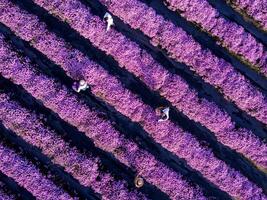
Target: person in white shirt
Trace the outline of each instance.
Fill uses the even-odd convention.
[[[169,107],[163,108],[165,107],[160,107],[156,109],[156,112],[159,117],[160,115],[160,119],[157,121],[160,122],[167,121],[169,118],[169,113],[170,109]]]
[[[79,93],[80,91],[84,91],[89,88],[89,87],[85,80],[80,80],[79,83],[75,82],[72,88],[77,92]]]
[[[111,26],[115,25],[114,24],[114,22],[112,17],[107,11],[104,16],[104,19],[107,23],[107,27],[106,31],[109,31]]]

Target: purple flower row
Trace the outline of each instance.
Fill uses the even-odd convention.
[[[10,196],[1,190],[0,191],[0,200],[14,200],[14,197]]]
[[[160,144],[178,156],[185,159],[191,167],[198,170],[208,179],[220,188],[233,195],[229,189],[222,186],[220,179],[223,175],[224,178],[229,180],[229,183],[233,183],[233,179],[232,174],[236,174],[242,179],[242,175],[228,167],[225,163],[217,159],[211,152],[211,151],[201,146],[197,140],[188,133],[185,132],[170,122],[158,123],[158,118],[152,108],[146,105],[142,102],[137,97],[127,90],[125,90],[118,80],[110,75],[97,64],[92,62],[81,53],[67,45],[64,41],[46,30],[46,27],[41,24],[36,19],[33,15],[26,15],[22,12],[20,15],[20,21],[15,24],[25,24],[20,22],[27,21],[27,26],[29,30],[22,35],[22,38],[26,34],[29,41],[33,40],[35,41],[31,44],[56,63],[62,66],[67,73],[74,79],[78,77],[85,79],[91,86],[91,91],[96,95],[109,103],[122,113],[134,121],[140,123],[147,132]],[[254,154],[259,154],[263,148],[256,143],[253,149],[251,145],[249,152],[253,152]],[[218,171],[214,169],[213,165],[217,165],[226,170],[231,172],[229,176],[224,174],[223,171]],[[12,26],[12,30],[19,32],[21,30],[19,26]],[[214,164],[211,166],[203,164],[209,162]],[[199,157],[203,157],[201,161],[198,161]],[[18,13],[13,10],[12,14]],[[37,37],[36,31],[40,33]],[[175,139],[174,141],[170,140],[171,138]],[[190,146],[190,148],[185,148],[186,146]],[[247,180],[244,179],[244,185]],[[38,28],[37,24],[41,25]],[[40,32],[44,29],[43,33]]]
[[[30,192],[39,200],[54,200],[56,196],[59,200],[68,200],[73,199],[69,194],[65,193],[62,189],[56,186],[53,182],[43,175],[40,172],[33,164],[16,153],[12,150],[1,143],[0,144],[0,171],[4,174],[13,179],[21,186],[28,190]]]
[[[225,95],[225,97],[234,102],[238,107],[267,125],[267,102],[266,97],[243,76],[238,72],[228,63],[226,61],[215,56],[207,49],[203,49],[193,38],[180,28],[176,26],[159,15],[151,8],[136,0],[126,0],[122,2],[114,0],[100,0],[110,11],[119,17],[125,22],[129,24],[132,28],[140,30],[151,39],[151,43],[155,46],[159,46],[164,49],[169,53],[169,56],[178,61],[186,64],[194,71],[198,74],[207,82],[219,89],[219,91]],[[62,15],[64,11],[61,7],[55,7],[54,11],[58,12]],[[48,5],[43,4],[46,8],[53,7],[54,4]],[[42,2],[42,0],[35,0],[35,2]],[[89,31],[85,27],[84,31]],[[69,17],[70,24],[72,22]],[[58,0],[54,0],[55,3]]]
[[[15,199],[14,196],[8,194],[4,192],[2,188],[3,188],[4,185],[5,184],[0,181],[0,200],[14,200]]]
[[[258,43],[254,37],[249,33],[245,31],[243,27],[222,17],[218,11],[210,5],[208,1],[204,0],[183,1],[177,0],[165,0],[167,3],[169,8],[174,11],[177,11],[184,17],[189,21],[193,22],[197,24],[205,31],[209,33],[217,39],[219,43],[226,47],[233,53],[239,56],[249,62],[256,67],[258,67],[260,71],[264,72],[267,77],[267,53],[264,49],[264,46],[260,43]]]
[[[100,172],[98,168],[98,164],[99,160],[83,154],[79,153],[77,149],[72,147],[53,131],[45,127],[35,114],[30,112],[24,108],[23,108],[17,103],[11,100],[7,94],[0,94],[0,119],[5,127],[13,131],[27,142],[32,145],[37,147],[56,164],[62,166],[66,172],[71,174],[75,178],[83,185],[86,187],[90,187],[95,191],[101,195],[103,199],[141,199],[146,199],[134,192],[129,192],[126,188],[123,182],[116,181],[108,174]]]
[[[236,10],[247,17],[248,16],[252,18],[254,22],[256,22],[259,27],[266,31],[267,31],[267,0],[227,0],[228,3]]]
[[[266,168],[267,162],[264,156],[266,152],[266,146],[256,137],[250,132],[245,129],[236,130],[235,125],[227,114],[219,109],[215,104],[203,99],[198,98],[196,92],[191,90],[187,84],[179,77],[169,73],[153,60],[151,56],[139,48],[135,43],[131,42],[116,31],[112,30],[107,34],[104,23],[97,17],[91,16],[90,11],[83,6],[78,2],[67,5],[60,3],[56,4],[55,12],[62,15],[65,20],[72,22],[71,25],[85,37],[90,39],[95,45],[114,57],[119,62],[120,66],[125,68],[136,75],[139,78],[152,90],[157,90],[175,106],[192,120],[199,122],[215,133],[218,140],[227,146],[241,153],[253,161],[259,167]],[[3,14],[1,21],[11,28],[14,32],[27,41],[33,41],[32,45],[46,54],[51,59],[60,64],[74,78],[81,77],[85,78],[91,86],[94,94],[104,99],[125,115],[129,116],[133,121],[137,121],[143,124],[139,116],[142,110],[140,103],[136,98],[124,90],[118,88],[116,79],[111,80],[105,72],[84,58],[82,60],[80,55],[77,51],[63,50],[64,44],[46,31],[44,26],[36,22],[36,18],[22,13],[17,9],[13,8]],[[43,6],[50,10],[51,2],[47,5],[39,3]],[[115,95],[107,94],[103,91],[114,92]],[[20,21],[27,21],[27,23],[20,23]],[[74,60],[75,55],[80,58]],[[77,20],[75,20],[74,14],[77,15]],[[89,65],[91,69],[84,67]],[[128,95],[126,98],[124,92]],[[50,38],[44,40],[45,37]],[[131,101],[127,100],[131,97]],[[145,113],[148,115],[147,109]]]
[[[90,110],[86,105],[64,87],[56,83],[51,79],[44,75],[38,75],[32,68],[27,59],[19,58],[17,54],[11,50],[2,39],[0,50],[0,72],[2,76],[11,80],[15,83],[22,86],[34,97],[42,102],[47,107],[59,115],[65,121],[76,127],[88,137],[92,139],[96,146],[106,151],[111,153],[119,160],[126,165],[132,168],[145,179],[150,183],[153,184],[167,194],[173,199],[177,198],[192,199],[205,199],[199,190],[191,186],[179,175],[155,159],[152,155],[145,151],[138,148],[136,144],[128,140],[116,130],[114,128],[111,123],[98,117],[98,113]],[[255,190],[255,195],[260,195],[260,191]]]

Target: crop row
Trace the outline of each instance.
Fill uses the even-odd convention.
[[[168,4],[168,8],[174,11],[178,11],[181,15],[189,21],[197,24],[205,31],[209,33],[217,39],[221,44],[229,49],[233,53],[241,57],[255,66],[262,72],[267,76],[267,53],[264,49],[264,47],[261,43],[257,42],[255,38],[249,33],[245,31],[243,27],[222,17],[218,11],[210,5],[208,1],[202,1],[200,0],[188,1],[166,0],[164,1]]]
[[[42,153],[51,159],[54,163],[63,167],[66,172],[70,174],[86,187],[90,187],[95,191],[101,195],[103,199],[145,199],[135,193],[127,191],[125,185],[121,182],[116,181],[107,173],[100,172],[98,168],[99,160],[98,158],[93,158],[90,156],[79,153],[77,149],[72,147],[53,131],[45,127],[35,114],[30,112],[24,108],[23,108],[17,103],[11,100],[8,95],[2,94],[0,96],[0,119],[5,127],[13,131],[28,143],[41,149]]]
[[[64,69],[72,78],[77,79],[77,76],[85,76],[84,79],[92,86],[91,91],[96,95],[109,103],[132,120],[141,124],[146,131],[153,137],[155,141],[178,156],[185,159],[191,167],[198,170],[208,179],[220,188],[233,195],[239,195],[233,193],[230,188],[222,186],[220,179],[223,175],[228,182],[233,182],[233,174],[246,182],[246,180],[242,178],[242,175],[228,167],[225,163],[217,159],[211,152],[211,151],[201,146],[198,141],[189,134],[185,132],[170,122],[158,123],[158,118],[152,108],[142,103],[138,98],[128,91],[124,89],[119,82],[100,67],[88,60],[85,56],[66,45],[64,41],[58,38],[53,34],[49,33],[44,26],[37,27],[40,22],[36,21],[34,17],[26,19],[21,13],[21,18],[28,22],[27,25],[29,29],[32,28],[31,30],[23,33],[28,36],[28,40],[34,40],[33,46],[46,55],[56,63],[61,65]],[[224,174],[223,171],[217,171],[214,169],[214,165],[219,166],[225,170],[230,172],[229,176]],[[36,29],[38,31],[43,30],[43,33],[39,32],[39,36],[34,38]],[[12,30],[21,30],[18,26]],[[258,153],[260,150],[260,146],[255,146],[259,148],[257,151],[253,150]],[[171,141],[170,138],[173,138],[175,142]],[[206,163],[212,163],[212,165],[207,165]],[[185,148],[186,146],[190,146],[190,148]],[[30,27],[33,23],[35,26]],[[201,157],[201,161],[197,160]]]
[[[141,149],[134,143],[128,140],[113,127],[110,122],[102,119],[98,117],[98,113],[89,109],[84,102],[80,100],[67,89],[65,87],[58,84],[48,77],[41,74],[39,76],[26,59],[21,58],[6,45],[2,41],[0,61],[0,72],[5,78],[10,79],[15,83],[22,86],[34,97],[39,100],[48,108],[55,112],[64,120],[79,129],[80,131],[85,133],[87,137],[91,138],[96,146],[104,150],[113,154],[120,161],[134,170],[150,183],[156,186],[172,198],[178,197],[188,199],[195,199],[196,196],[202,199],[202,195],[199,190],[190,186],[182,177],[159,162],[149,153]],[[257,190],[255,194],[259,192]]]
[[[62,9],[66,16],[66,20],[71,21],[73,26],[77,30],[84,36],[94,42],[97,46],[111,55],[119,62],[120,66],[124,67],[142,80],[151,90],[159,90],[162,96],[169,100],[176,108],[184,113],[191,119],[202,124],[214,132],[217,138],[220,142],[241,153],[247,157],[260,167],[265,168],[267,164],[264,155],[266,148],[262,142],[250,132],[245,129],[235,129],[235,124],[226,113],[220,110],[215,104],[203,99],[199,99],[195,91],[191,90],[187,84],[178,76],[170,74],[154,61],[151,56],[134,44],[118,33],[112,30],[107,35],[104,23],[97,17],[90,15],[90,11],[77,2],[77,4],[65,5],[58,6],[57,9]],[[133,95],[118,86],[117,80],[113,79],[105,72],[83,57],[82,61],[78,61],[81,57],[77,51],[73,51],[67,50],[63,42],[47,32],[44,25],[38,25],[36,17],[31,16],[24,13],[15,8],[13,8],[8,11],[4,12],[1,21],[11,28],[15,33],[27,41],[33,41],[31,44],[59,64],[75,79],[77,79],[77,73],[88,81],[92,85],[92,92],[109,103],[122,113],[135,121],[143,123],[141,119],[147,117],[140,114],[144,109],[147,116],[151,116],[152,110],[140,105],[142,104]],[[144,124],[145,129],[155,133],[156,129],[151,129],[151,125],[158,126],[153,115],[153,122],[148,125]],[[75,12],[79,17],[79,19],[71,18],[66,14]],[[77,67],[79,62],[84,64],[89,67]],[[72,61],[68,61],[70,54]],[[162,128],[157,128],[157,131],[162,130]],[[86,27],[81,29],[77,26]],[[77,58],[74,62],[75,53]],[[75,67],[71,66],[75,62]],[[27,25],[24,26],[25,22],[27,21]],[[60,10],[56,10],[58,14]],[[87,21],[84,19],[92,19]],[[238,138],[239,142],[235,142]],[[8,20],[12,17],[12,20]]]
[[[264,30],[267,31],[267,17],[266,13],[267,7],[267,1],[265,0],[227,0],[228,3],[236,10],[242,14],[246,17],[248,16],[253,19],[253,21],[257,23],[257,25]]]
[[[0,200],[14,200],[14,196],[7,194],[3,189],[4,185],[5,184],[0,181]]]
[[[208,83],[219,89],[225,96],[228,99],[234,102],[238,107],[259,120],[267,125],[267,102],[266,97],[243,76],[238,72],[228,63],[226,61],[215,56],[207,49],[202,48],[193,38],[180,28],[175,26],[174,24],[166,20],[161,16],[156,14],[155,10],[136,0],[126,0],[121,3],[115,0],[100,0],[109,10],[131,26],[132,28],[140,30],[151,39],[151,43],[155,46],[159,46],[167,51],[170,57],[189,66],[191,70],[195,71],[199,75]],[[52,7],[55,12],[63,12],[60,7],[53,7],[54,4],[50,5],[45,5],[47,8]],[[42,2],[42,0],[35,0],[35,2]],[[70,8],[71,2],[67,8]]]
[[[3,200],[12,200],[15,199],[11,196],[10,196],[4,192],[5,191],[0,190],[0,199]]]
[[[37,199],[44,200],[52,200],[56,197],[61,200],[68,200],[73,199],[69,194],[65,193],[62,189],[58,187],[50,180],[40,172],[38,168],[37,168],[29,161],[22,157],[11,149],[4,145],[5,144],[0,143],[0,170],[2,173],[15,180],[18,184],[26,189],[34,195]]]

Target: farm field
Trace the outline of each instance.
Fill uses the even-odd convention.
[[[63,200],[79,199],[84,200],[141,200],[145,199],[158,200],[231,200],[267,200],[267,34],[266,30],[267,16],[267,1],[168,0],[10,0],[0,0],[0,200],[18,199]]]

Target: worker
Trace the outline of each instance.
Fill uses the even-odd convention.
[[[106,31],[109,31],[111,26],[114,25],[114,22],[112,17],[107,11],[104,16],[104,19],[107,23],[107,27]]]
[[[165,107],[160,107],[158,108],[157,108],[156,112],[158,116],[159,114],[160,118],[158,121],[160,122],[167,121],[169,118],[169,114],[170,108],[168,107],[163,108]]]
[[[89,87],[85,80],[80,80],[77,84],[77,82],[74,83],[72,88],[77,92],[79,93],[80,91],[84,91],[89,88]]]
[[[141,188],[144,184],[144,179],[138,175],[137,175],[134,180],[135,185],[137,188]]]

